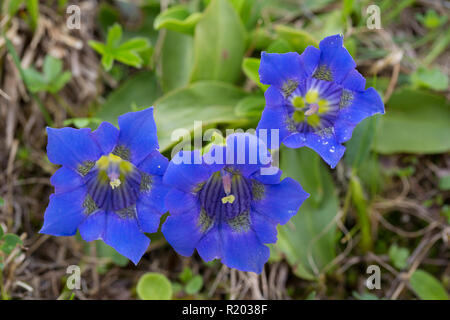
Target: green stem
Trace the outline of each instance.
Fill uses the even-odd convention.
[[[372,249],[372,240],[370,220],[368,207],[367,206],[367,202],[364,196],[362,187],[360,181],[353,170],[352,175],[350,182],[350,188],[352,191],[352,199],[356,209],[358,222],[361,232],[361,247],[364,253]]]

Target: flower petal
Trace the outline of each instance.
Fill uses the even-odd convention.
[[[145,252],[150,243],[150,239],[142,233],[138,225],[137,219],[133,218],[123,218],[112,212],[107,212],[106,228],[104,236],[104,242],[114,248],[118,252],[133,261],[137,266],[137,264]]]
[[[201,183],[207,181],[212,173],[211,168],[205,163],[195,164],[199,162],[204,162],[198,150],[193,151],[181,151],[173,157],[173,158],[170,162],[164,175],[163,182],[167,185],[190,193],[194,189]]]
[[[301,62],[299,54],[295,52],[281,53],[283,54],[262,52],[261,55],[261,60],[259,70],[260,79],[261,83],[275,86],[279,89],[283,88],[287,84],[291,81],[298,83],[304,75],[301,71]]]
[[[364,91],[366,82],[365,78],[355,69],[352,69],[347,75],[342,82],[342,86],[345,88],[349,90],[356,91]]]
[[[157,209],[141,198],[136,204],[138,224],[142,232],[151,233],[155,233],[158,229],[160,224],[160,220],[163,212]]]
[[[117,143],[119,135],[119,130],[115,126],[110,123],[106,122],[102,122],[96,130],[92,132],[94,138],[102,150],[103,154],[108,154],[112,152]]]
[[[318,135],[314,133],[307,133],[306,136],[306,141],[305,145],[310,148],[317,152],[326,163],[329,164],[332,169],[334,168],[342,157],[345,151],[345,147],[338,142],[334,134],[329,136],[323,135],[325,136]]]
[[[101,155],[101,151],[91,134],[91,129],[87,128],[79,129],[75,129],[69,127],[58,129],[47,127],[48,140],[47,149],[47,154],[51,163],[63,165],[74,170],[78,170],[82,166],[88,161],[95,161],[99,159]]]
[[[118,146],[123,146],[129,149],[130,153],[130,161],[137,165],[154,150],[159,148],[157,137],[157,130],[153,115],[153,107],[140,111],[127,113],[119,117],[118,120],[120,130],[118,142]]]
[[[300,56],[301,70],[302,70],[304,74],[304,78],[309,77],[312,75],[317,66],[319,62],[320,56],[320,50],[312,46],[308,46],[303,52]]]
[[[106,211],[101,210],[97,210],[97,211],[91,214],[80,224],[79,229],[80,234],[82,238],[86,241],[102,240],[103,239],[106,228],[107,215]]]
[[[222,223],[220,232],[223,253],[222,262],[230,268],[235,268],[242,271],[250,272],[261,273],[264,265],[268,260],[270,255],[270,251],[268,247],[262,244],[252,229],[244,232],[235,232],[227,223]]]
[[[81,175],[73,170],[66,167],[61,167],[54,173],[50,179],[51,184],[55,187],[55,193],[61,193],[70,191],[75,189],[83,184],[84,182]]]
[[[213,226],[199,241],[196,248],[198,253],[204,261],[208,262],[214,259],[218,259],[222,257],[221,240],[219,230],[217,226]]]
[[[224,160],[226,164],[233,167],[241,172],[245,176],[249,176],[260,169],[260,168],[270,164],[271,160],[270,154],[264,142],[255,135],[247,133],[236,133],[228,136],[226,142],[226,151],[224,156]]]
[[[268,217],[272,220],[281,224],[287,223],[292,216],[296,214],[303,201],[309,197],[309,194],[305,192],[298,182],[290,178],[286,178],[278,184],[272,185],[264,185],[264,194],[263,198],[259,200],[255,199],[252,202],[252,209],[259,213]]]
[[[63,193],[52,194],[50,197],[50,201],[44,215],[44,224],[42,228],[39,232],[42,233],[57,236],[71,236],[75,234],[79,225],[87,217],[84,213],[83,203],[86,196],[86,189],[83,187],[76,188],[78,189]]]
[[[283,143],[286,147],[291,148],[299,148],[304,146],[306,141],[306,138],[304,133],[297,132],[288,136],[282,140]]]
[[[161,154],[158,150],[155,150],[149,154],[139,165],[138,168],[143,171],[150,174],[163,176],[167,168],[169,162],[166,157]]]
[[[261,243],[275,243],[277,240],[277,222],[273,220],[266,216],[252,210],[250,214],[251,216],[251,228],[253,229]]]
[[[169,243],[180,255],[187,256],[191,256],[196,248],[198,242],[204,234],[200,229],[199,222],[200,207],[197,206],[189,210],[185,211],[181,214],[171,215],[167,218],[161,229],[166,239]]]
[[[177,189],[171,189],[167,194],[165,201],[166,207],[168,211],[169,211],[171,215],[176,215],[184,213],[185,211],[196,210],[198,204],[198,200],[192,193],[188,192],[181,191]]]
[[[315,77],[319,79],[337,82],[337,83],[341,83],[342,81],[353,68],[355,70],[356,64],[347,50],[343,46],[343,37],[339,35],[335,35],[324,38],[319,45],[321,52],[321,54],[318,68],[315,73]],[[328,75],[328,72],[331,72],[331,79],[327,79]],[[318,70],[322,71],[319,76]]]
[[[384,105],[380,96],[374,88],[370,88],[362,92],[351,92],[351,99],[348,105],[341,109],[341,110],[335,124],[335,128],[336,136],[339,142],[344,142],[350,139],[354,128],[359,122],[368,117],[378,113],[385,114]]]
[[[266,106],[256,129],[258,137],[265,142],[269,149],[278,149],[281,141],[287,136],[292,133],[289,129],[290,120],[286,110],[283,104],[284,99],[279,91],[275,87],[270,87],[265,91]],[[265,131],[261,130],[265,129]]]
[[[166,185],[163,184],[161,176],[153,175],[148,175],[149,179],[151,180],[150,185],[148,191],[142,189],[139,195],[139,200],[144,206],[148,207],[152,207],[156,210],[162,214],[167,211],[165,204],[165,198],[169,189]]]

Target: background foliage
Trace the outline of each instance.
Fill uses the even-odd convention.
[[[123,1],[5,0],[0,4],[0,182],[0,293],[2,298],[119,299],[247,298],[286,299],[447,299],[450,286],[449,246],[450,226],[450,157],[449,49],[450,35],[448,2],[419,0],[340,1],[324,0],[261,0]],[[322,37],[338,33],[345,34],[345,44],[368,81],[381,94],[386,105],[386,115],[365,120],[356,129],[352,139],[346,145],[348,151],[336,170],[331,171],[315,153],[305,148],[298,150],[280,148],[280,164],[285,176],[296,178],[311,195],[291,222],[279,228],[278,242],[271,246],[271,259],[260,276],[228,269],[216,261],[205,263],[195,254],[192,258],[182,258],[173,251],[159,233],[151,235],[152,244],[137,268],[103,242],[85,243],[79,237],[57,238],[38,234],[50,193],[49,177],[56,169],[46,158],[45,126],[95,127],[102,121],[116,122],[117,115],[154,105],[161,151],[168,157],[175,142],[171,140],[172,131],[181,127],[194,131],[194,121],[203,121],[204,128],[255,128],[264,106],[263,92],[268,88],[259,82],[258,71],[261,51],[278,52],[302,51],[309,45],[317,46]],[[65,285],[67,265],[80,265],[82,272],[82,289],[70,292]],[[374,264],[381,267],[381,289],[369,291],[365,286],[367,266]],[[81,30],[69,30],[66,25],[68,4],[77,4],[81,10]],[[376,3],[380,8],[382,30],[367,29],[367,6]]]

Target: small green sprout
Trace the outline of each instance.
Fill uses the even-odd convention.
[[[45,57],[42,73],[38,72],[37,70],[32,67],[23,70],[26,81],[27,86],[30,91],[34,93],[41,92],[49,92],[55,94],[61,90],[70,80],[72,75],[70,71],[62,71],[62,60],[56,58],[49,55]]]
[[[150,43],[146,38],[140,37],[135,37],[125,42],[121,42],[122,36],[122,27],[116,23],[108,29],[106,44],[96,41],[89,41],[89,45],[102,56],[102,66],[107,71],[111,70],[114,60],[116,60],[122,63],[138,68],[142,67],[143,60],[139,53],[150,48]]]

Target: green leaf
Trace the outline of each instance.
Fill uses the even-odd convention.
[[[235,110],[235,114],[240,117],[245,117],[249,118],[252,117],[256,118],[260,118],[265,105],[265,99],[263,95],[253,95],[244,98],[237,104]]]
[[[442,91],[448,89],[449,84],[449,80],[447,75],[441,71],[438,67],[433,67],[435,68],[428,69],[424,67],[419,67],[411,76],[411,80],[414,87],[423,87],[432,89],[438,91]]]
[[[179,278],[181,282],[186,283],[190,280],[192,279],[193,275],[192,269],[188,267],[185,267],[181,273],[180,272]]]
[[[56,93],[60,91],[70,80],[72,76],[71,72],[67,71],[65,71],[57,76],[49,85],[49,91],[52,93]]]
[[[375,134],[378,117],[376,116],[367,118],[357,125],[353,133],[352,137],[346,144],[345,161],[352,167],[356,169],[360,167],[366,161],[369,156]]]
[[[192,36],[172,31],[167,31],[163,43],[162,52],[160,56],[160,62],[162,70],[161,81],[163,91],[168,92],[188,84],[190,75],[194,64],[194,56],[193,52],[194,44],[194,40]]]
[[[31,67],[23,70],[23,73],[27,87],[31,92],[36,93],[36,92],[45,91],[47,88],[47,82],[43,75],[33,68]]]
[[[47,55],[45,58],[43,68],[43,74],[49,84],[51,82],[61,73],[62,69],[62,62],[61,60],[51,56],[52,55]]]
[[[400,247],[395,244],[393,244],[389,249],[388,254],[393,264],[396,268],[401,270],[407,267],[407,260],[410,254],[409,249]]]
[[[154,28],[157,30],[164,28],[169,30],[187,34],[191,35],[194,33],[194,29],[196,25],[201,18],[203,14],[197,12],[191,14],[187,6],[183,5],[176,5],[160,13],[156,18],[154,22]]]
[[[228,0],[212,0],[201,19],[198,23],[195,30],[194,45],[194,56],[195,62],[193,71],[191,77],[191,82],[203,80],[217,80],[234,83],[238,78],[240,74],[241,65],[245,50],[245,30],[239,17],[231,5]]]
[[[149,48],[150,46],[149,40],[147,38],[139,37],[135,37],[123,43],[118,46],[117,51],[137,51],[137,52],[145,50]]]
[[[127,81],[115,90],[107,97],[105,102],[96,113],[95,117],[102,119],[104,121],[108,121],[112,123],[117,123],[117,117],[127,112],[133,111],[132,105],[140,107],[151,106],[159,95],[156,77],[153,72],[142,72],[133,76]]]
[[[265,85],[260,82],[259,73],[260,59],[256,58],[244,58],[242,66],[242,69],[245,75],[251,80],[255,83],[264,91],[269,87],[269,85]]]
[[[39,0],[26,0],[26,5],[29,16],[30,24],[31,29],[35,30],[38,24],[39,16]]]
[[[138,68],[140,68],[142,64],[143,61],[141,57],[136,53],[132,51],[116,51],[114,55],[114,59],[125,64]]]
[[[0,224],[0,240],[1,240],[4,234],[3,228]],[[2,197],[1,199],[0,197],[0,201],[3,201]],[[1,203],[0,206],[2,205]]]
[[[246,94],[240,89],[228,84],[214,81],[204,81],[195,83],[183,88],[173,91],[162,97],[155,102],[155,118],[158,130],[158,134],[160,150],[165,150],[175,143],[171,138],[173,131],[177,129],[182,128],[193,131],[195,121],[202,121],[203,126],[206,126],[218,123],[227,123],[246,120],[235,116],[234,109],[236,105]]]
[[[296,29],[288,26],[283,25],[279,25],[274,28],[276,32],[280,38],[285,40],[291,45],[293,49],[299,53],[302,53],[307,47],[311,45],[317,47],[318,47],[318,42],[312,35],[305,31],[300,29]]]
[[[2,239],[4,242],[1,248],[2,251],[7,254],[10,254],[14,249],[17,245],[21,245],[22,244],[22,240],[17,235],[8,233],[3,236]]]
[[[332,222],[338,211],[338,201],[332,179],[327,169],[318,155],[308,148],[290,149],[284,147],[280,150],[281,162],[280,166],[284,176],[288,176],[298,181],[310,195],[300,208],[299,212],[285,225],[279,227],[279,239],[275,247],[285,255],[295,274],[302,278],[312,280],[317,278],[314,269],[321,273],[324,267],[330,263],[335,257],[336,233],[336,225]]]
[[[439,189],[445,191],[446,191],[450,190],[450,175],[445,175],[439,179]],[[1,207],[1,202],[0,205]]]
[[[374,148],[377,152],[385,154],[406,152],[409,153],[442,153],[450,150],[450,128],[448,119],[450,119],[450,102],[446,101],[445,97],[417,90],[407,89],[402,89],[395,92],[387,103],[386,110],[386,114],[380,117],[380,124],[376,136],[376,140],[374,144]]]
[[[113,66],[114,58],[112,54],[106,53],[106,54],[102,56],[101,62],[104,69],[107,71],[111,70],[112,66]]]
[[[106,47],[109,48],[113,48],[118,47],[120,41],[122,37],[122,28],[120,24],[116,23],[108,29],[107,37],[106,42]]]
[[[203,279],[200,275],[196,275],[191,279],[189,281],[186,285],[185,290],[186,293],[190,295],[191,295],[195,294],[199,292],[203,286]]]
[[[291,44],[287,41],[284,39],[280,38],[276,40],[269,45],[266,51],[269,53],[284,53],[291,52],[295,51],[295,50]]]
[[[172,297],[172,286],[170,281],[163,274],[157,273],[146,273],[139,279],[136,290],[139,298],[143,300],[170,300]]]
[[[97,41],[91,40],[89,41],[88,42],[89,46],[90,46],[97,52],[102,55],[104,55],[106,52],[106,46],[102,43]]]
[[[411,286],[413,290],[420,299],[425,300],[448,300],[449,298],[447,293],[445,289],[440,282],[440,281],[430,274],[422,270],[418,269],[412,275],[409,281]]]
[[[18,11],[21,5],[24,1],[22,0],[10,0],[8,8],[8,13],[10,17],[16,16],[15,15]]]
[[[369,293],[365,292],[361,294],[355,291],[353,291],[352,295],[358,300],[379,300],[379,299],[376,295]]]

